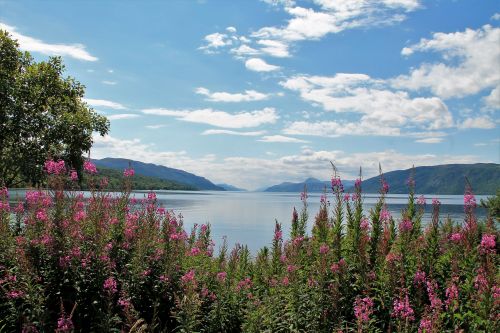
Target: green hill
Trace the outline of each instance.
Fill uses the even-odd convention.
[[[198,189],[194,186],[168,180],[136,174],[131,178],[132,182],[132,188],[135,190],[190,190],[194,191]],[[113,190],[118,190],[122,188],[123,184],[123,170],[102,167],[98,167],[99,176],[105,176],[108,180],[108,189]],[[82,187],[86,187],[85,183]]]
[[[465,176],[468,179],[475,194],[495,194],[500,187],[500,165],[492,163],[478,163],[476,164],[452,164],[432,166],[423,166],[415,168],[415,189],[416,193],[434,194],[450,194],[459,195],[464,193],[465,181]],[[408,193],[406,182],[410,175],[411,169],[400,170],[384,173],[384,177],[386,181],[390,186],[389,193],[400,194]],[[362,186],[364,193],[374,193],[378,192],[380,184],[380,178],[376,176],[363,181]]]

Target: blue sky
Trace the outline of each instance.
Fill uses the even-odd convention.
[[[0,28],[8,30],[38,61],[53,55],[63,56],[69,74],[86,85],[86,103],[111,120],[111,131],[105,138],[96,136],[91,157],[124,157],[183,169],[206,177],[215,182],[224,182],[251,189],[286,181],[299,181],[311,176],[327,180],[330,175],[329,160],[334,161],[344,178],[354,178],[359,166],[363,167],[365,177],[376,175],[379,161],[385,171],[420,165],[452,163],[500,162],[500,137],[498,112],[500,108],[500,3],[496,1],[351,0],[267,1],[204,1],[0,1]]]

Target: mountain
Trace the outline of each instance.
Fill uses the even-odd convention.
[[[227,191],[241,191],[239,192],[248,191],[245,189],[239,188],[229,184],[221,183],[220,184],[216,184],[216,186],[220,187],[226,190]]]
[[[478,163],[476,164],[452,164],[432,166],[423,166],[415,168],[415,192],[427,194],[452,194],[459,195],[464,193],[465,181],[465,176],[468,179],[475,194],[495,194],[496,190],[500,188],[500,164],[488,163]],[[390,188],[389,193],[398,194],[408,193],[406,182],[410,175],[411,169],[400,170],[384,173],[384,177]],[[377,193],[380,185],[380,178],[376,176],[363,181],[362,184],[362,190],[366,193]]]
[[[91,161],[98,167],[102,167],[122,170],[129,167],[134,168],[136,174],[166,180],[173,181],[177,183],[185,184],[199,190],[211,190],[224,191],[224,188],[217,186],[205,178],[187,172],[182,170],[176,169],[154,164],[120,158],[106,158],[102,159],[96,159]]]
[[[322,181],[315,178],[309,178],[302,182],[299,183],[285,182],[278,185],[271,186],[264,190],[264,192],[302,192],[304,189],[305,184],[308,192],[323,192],[326,186],[327,191],[331,188],[331,181]],[[347,180],[343,180],[344,187],[348,187],[353,185],[355,181]]]
[[[139,190],[177,190],[194,191],[198,189],[193,186],[168,180],[136,174],[131,180],[132,182],[132,189]],[[123,170],[114,169],[103,167],[98,167],[99,175],[107,178],[109,184],[105,187],[109,190],[120,190],[123,185]],[[87,188],[89,187],[85,182],[82,187]]]

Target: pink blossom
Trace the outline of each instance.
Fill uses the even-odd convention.
[[[91,161],[87,160],[86,160],[83,165],[84,171],[88,173],[89,174],[97,174],[97,169],[95,165]]]
[[[486,277],[486,274],[483,268],[479,268],[478,273],[474,280],[474,287],[481,293],[482,293],[488,290],[488,285],[489,285],[488,281]]]
[[[128,168],[124,170],[123,175],[124,177],[129,178],[134,176],[135,174],[135,170],[132,168]]]
[[[381,191],[383,194],[387,194],[389,191],[390,187],[388,183],[383,180],[382,182],[382,186]]]
[[[0,197],[4,198],[4,199],[9,197],[8,190],[6,187],[1,187],[0,190]]]
[[[391,213],[388,210],[384,209],[382,211],[381,209],[380,216],[380,220],[383,221],[390,221],[391,217]]]
[[[362,181],[361,178],[357,178],[355,181],[355,188],[359,190],[360,190]]]
[[[56,332],[70,332],[74,330],[74,326],[72,321],[71,318],[67,317],[64,314],[58,319]]]
[[[359,200],[361,197],[358,193],[353,193],[351,196],[351,200],[354,202]]]
[[[8,202],[4,202],[0,201],[0,212],[5,211],[5,212],[9,212],[10,210],[10,206]]]
[[[116,280],[112,277],[108,277],[110,278],[106,279],[103,285],[103,288],[111,294],[113,294],[117,292],[117,285]]]
[[[276,241],[280,241],[282,238],[282,231],[277,227],[275,228],[274,239]]]
[[[304,238],[305,237],[300,236],[298,237],[295,238],[295,240],[294,238],[292,242],[294,246],[300,245],[303,242]]]
[[[195,273],[194,269],[191,269],[191,270],[184,274],[181,278],[181,280],[184,284],[188,284],[195,281]]]
[[[287,266],[287,270],[290,274],[291,273],[295,272],[298,268],[297,266],[293,265],[289,265]]]
[[[225,282],[227,275],[227,273],[225,272],[221,272],[217,273],[217,280],[222,283]]]
[[[308,197],[307,193],[305,192],[301,192],[301,201],[306,201]]]
[[[386,260],[388,263],[392,263],[401,259],[401,256],[392,252],[391,252],[386,255]]]
[[[243,280],[240,281],[237,285],[236,289],[239,291],[243,289],[247,290],[251,288],[253,284],[250,278],[249,279],[248,277]]]
[[[282,285],[284,286],[288,286],[289,284],[289,279],[286,275],[282,280]]]
[[[130,307],[131,303],[130,304],[130,300],[124,298],[120,298],[118,301],[118,304],[124,308],[126,309]]]
[[[336,192],[343,192],[344,190],[344,188],[341,179],[338,177],[333,177],[331,180],[331,186],[333,191]]]
[[[457,243],[461,241],[462,239],[462,234],[460,233],[454,233],[450,236],[450,240],[453,242]]]
[[[431,308],[435,310],[439,311],[443,305],[441,299],[437,296],[436,291],[438,288],[438,284],[434,281],[427,281],[427,291],[431,304]]]
[[[417,200],[417,204],[420,205],[426,205],[426,197],[425,199],[424,195],[422,195],[418,197]]]
[[[51,174],[58,175],[63,174],[65,171],[65,162],[62,160],[58,160],[57,162],[52,160],[47,160],[44,165],[45,171],[46,169],[47,174]]]
[[[466,193],[464,196],[464,205],[465,207],[469,207],[473,208],[476,207],[476,200],[473,194],[469,193]]]
[[[441,203],[437,198],[433,198],[432,201],[432,205],[437,206],[441,205]]]
[[[74,220],[78,222],[79,221],[81,221],[85,219],[86,217],[86,212],[82,210],[78,211],[74,214]]]
[[[343,200],[346,202],[349,202],[350,198],[350,194],[349,193],[345,193],[347,194],[344,194]]]
[[[329,251],[329,246],[324,244],[321,245],[319,250],[320,254],[327,254]]]
[[[412,221],[408,219],[403,219],[399,224],[399,230],[401,233],[406,232],[408,232],[412,230],[413,229],[413,225]]]
[[[374,304],[372,298],[368,297],[361,298],[357,297],[354,303],[354,312],[355,316],[359,322],[366,323],[370,322],[370,316],[373,312],[373,308]]]
[[[191,256],[195,256],[201,253],[201,250],[197,247],[193,247],[192,249],[191,247],[190,254]]]
[[[24,296],[24,292],[16,290],[12,290],[14,291],[10,291],[7,293],[7,297],[11,299],[15,299],[20,298]]]
[[[415,319],[414,315],[414,311],[410,306],[408,294],[406,294],[404,299],[396,299],[393,304],[393,311],[391,315],[391,316],[395,318],[399,318],[403,320],[407,320],[412,321]]]
[[[484,234],[483,233],[482,238],[480,245],[480,252],[484,254],[488,254],[489,253],[491,254],[496,252],[496,235],[492,234]]]
[[[48,221],[48,216],[45,210],[41,209],[42,210],[38,210],[36,214],[36,218],[39,220],[44,222]]]
[[[419,325],[418,333],[431,333],[432,331],[432,322],[430,319],[426,318],[422,318]]]
[[[421,284],[425,284],[426,280],[426,273],[424,271],[418,270],[417,270],[414,277],[414,284],[418,285]]]
[[[360,228],[365,231],[368,230],[369,226],[369,224],[370,224],[368,219],[366,218],[362,218],[360,224]]]
[[[64,256],[61,256],[59,259],[59,266],[63,268],[67,267],[71,261],[71,257],[68,255]]]
[[[78,181],[78,175],[76,171],[75,170],[71,170],[70,173],[70,179],[73,181]]]
[[[456,285],[457,284],[452,283],[446,290],[445,292],[446,298],[447,298],[445,303],[446,303],[447,308],[449,308],[451,304],[452,305],[454,301],[458,301],[458,289]]]

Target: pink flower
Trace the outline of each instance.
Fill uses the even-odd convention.
[[[118,301],[118,304],[124,308],[126,309],[130,307],[131,303],[130,304],[130,300],[124,298],[120,298]]]
[[[76,171],[75,170],[71,170],[70,175],[70,179],[73,181],[78,181],[78,175]]]
[[[15,290],[14,291],[10,291],[7,293],[7,297],[11,299],[15,299],[20,298],[24,296],[24,292]]]
[[[97,170],[95,164],[88,160],[86,160],[83,165],[84,171],[88,173],[89,174],[97,174]]]
[[[482,238],[480,245],[480,252],[484,254],[488,254],[489,253],[491,254],[496,252],[496,235],[492,234],[484,234],[483,233]]]
[[[366,218],[362,218],[360,224],[360,228],[365,231],[368,230],[369,226],[369,220]]]
[[[361,197],[358,193],[353,193],[351,196],[351,200],[354,202],[359,200]]]
[[[388,263],[392,263],[401,259],[401,256],[392,252],[391,252],[386,255],[386,260]]]
[[[448,309],[453,303],[453,302],[458,300],[458,290],[457,286],[453,283],[446,289],[445,294],[447,298],[445,303]]]
[[[129,178],[134,176],[135,174],[135,170],[132,168],[128,168],[124,170],[123,175],[124,177]]]
[[[191,247],[190,254],[191,256],[195,256],[201,253],[201,250],[197,247],[193,247],[192,249]]]
[[[482,293],[488,290],[488,281],[486,277],[486,274],[483,268],[478,269],[478,273],[474,280],[474,287],[481,293]]]
[[[341,179],[338,177],[333,177],[331,180],[331,185],[333,192],[343,192],[344,190],[344,188]]]
[[[324,244],[322,245],[321,245],[319,250],[320,254],[327,254],[329,251],[329,246]]]
[[[65,171],[65,162],[62,160],[58,160],[57,162],[52,160],[47,160],[44,165],[47,174],[51,174],[58,175],[63,174]]]
[[[432,331],[432,322],[430,319],[426,318],[422,318],[419,325],[418,333],[431,333]]]
[[[441,203],[437,198],[433,198],[432,201],[432,205],[437,206],[441,205]]]
[[[301,201],[306,201],[308,197],[307,193],[305,192],[301,192]]]
[[[391,316],[395,318],[399,318],[403,320],[407,320],[412,321],[415,319],[414,315],[414,311],[410,306],[408,294],[406,294],[404,299],[396,299],[393,304],[393,311],[391,315]]]
[[[476,207],[476,200],[473,194],[469,193],[466,193],[464,196],[464,205],[465,207],[469,207],[473,208]]]
[[[405,219],[399,223],[399,230],[401,233],[410,231],[413,229],[413,225],[412,221],[408,219]]]
[[[117,292],[117,285],[116,280],[112,277],[108,277],[110,278],[106,279],[103,285],[103,288],[111,294],[113,294]]]
[[[417,270],[414,277],[414,284],[418,285],[421,284],[425,284],[426,278],[426,273],[424,271],[418,270]]]
[[[298,268],[297,266],[293,265],[289,265],[287,266],[287,270],[290,274],[291,273],[295,272]]]
[[[384,182],[386,181],[384,179],[382,182],[381,192],[384,194],[387,194],[388,193],[390,188],[388,184],[389,183]]]
[[[239,291],[243,289],[247,290],[251,288],[253,284],[250,278],[249,279],[248,277],[243,280],[241,280],[238,284],[236,288],[238,292]]]
[[[418,197],[417,200],[417,204],[420,205],[426,205],[426,197],[425,199],[424,195],[422,195]]]
[[[225,272],[220,272],[218,273],[217,274],[217,280],[222,283],[224,283],[226,279],[227,275],[227,273]]]
[[[438,288],[437,282],[433,281],[427,281],[427,291],[431,304],[431,308],[438,311],[442,308],[442,303],[441,299],[437,296],[436,291]]]
[[[361,185],[362,181],[360,178],[357,178],[355,181],[355,187],[358,191],[359,190],[361,189]]]
[[[381,209],[380,216],[380,220],[383,221],[390,221],[391,217],[391,213],[388,210],[384,209],[382,211]]]
[[[74,330],[74,326],[72,321],[71,318],[67,317],[64,314],[58,319],[56,332],[70,332]]]
[[[36,216],[37,219],[44,222],[48,221],[48,216],[45,210],[41,209],[42,210],[37,211]]]
[[[189,271],[181,277],[181,281],[185,284],[188,284],[195,281],[195,273],[194,269],[192,269]]]
[[[369,297],[359,298],[359,297],[355,299],[354,306],[354,312],[355,316],[359,322],[366,323],[370,321],[370,316],[373,312],[373,304],[374,306],[373,300]]]
[[[275,241],[280,241],[282,238],[282,231],[278,228],[278,224],[275,229],[274,238]]]
[[[350,195],[351,194],[348,193],[344,194],[343,200],[346,202],[348,202],[350,199]]]
[[[454,233],[450,236],[450,240],[453,242],[457,243],[461,241],[462,240],[462,236],[461,233]]]
[[[288,286],[289,284],[289,278],[285,276],[282,280],[282,285],[284,286]]]

